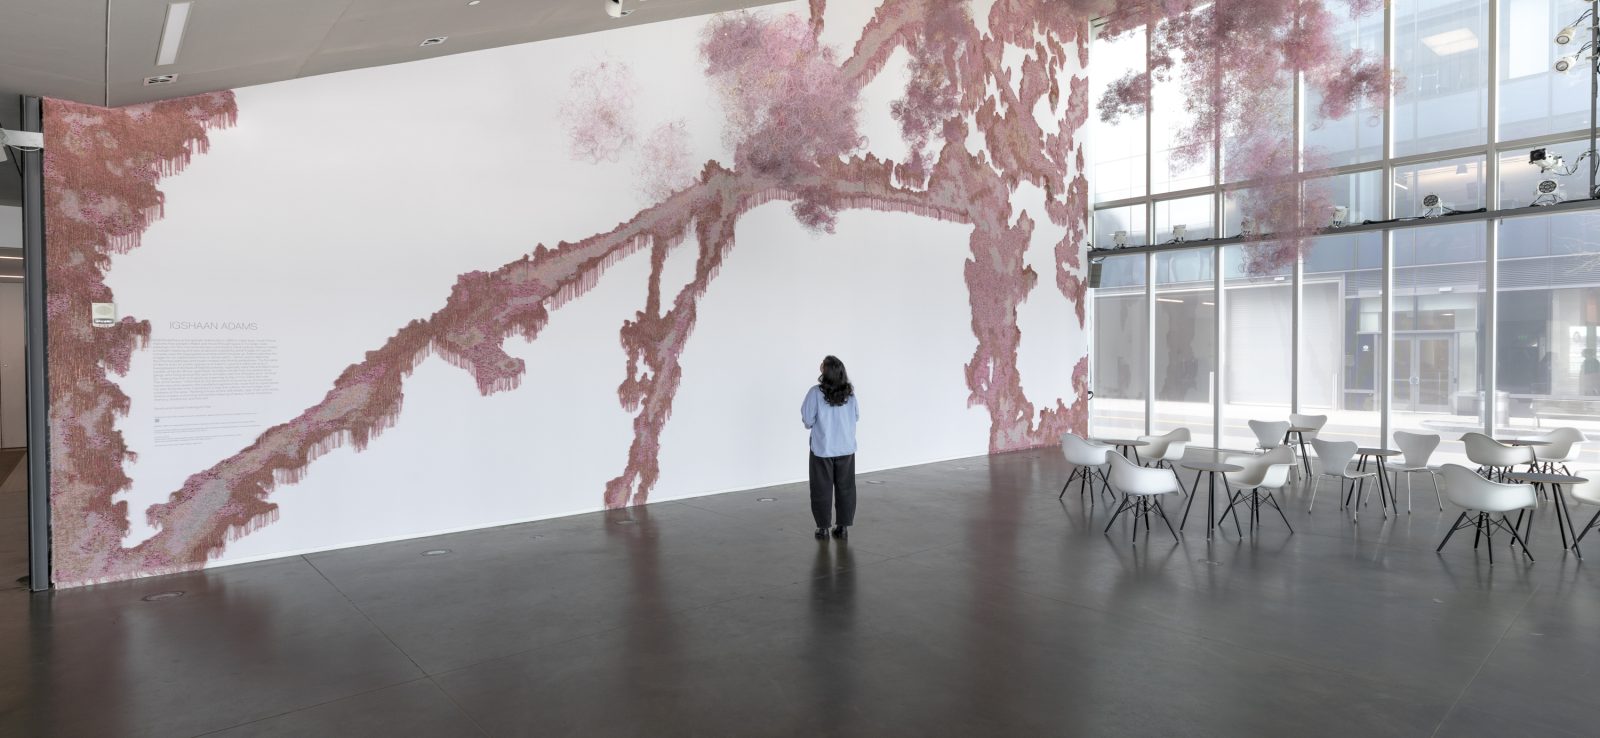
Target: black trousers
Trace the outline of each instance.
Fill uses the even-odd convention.
[[[853,525],[856,503],[855,454],[836,457],[821,457],[811,454],[809,461],[809,479],[811,506],[817,528],[829,527],[833,512],[832,508],[837,507],[837,524],[843,526]]]

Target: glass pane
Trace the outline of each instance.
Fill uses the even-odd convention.
[[[1368,220],[1382,220],[1384,188],[1381,170],[1370,170],[1309,180],[1306,185],[1308,195],[1320,195],[1326,198],[1331,210],[1335,207],[1345,207],[1344,223],[1348,225],[1360,224]],[[1328,212],[1328,221],[1316,225],[1331,225],[1336,213]]]
[[[1119,230],[1127,233],[1126,245],[1146,245],[1146,205],[1141,205],[1095,210],[1095,228],[1094,245],[1098,248],[1116,248],[1115,235]]]
[[[1213,197],[1207,195],[1160,202],[1154,205],[1155,211],[1156,243],[1166,243],[1178,240],[1177,227],[1183,226],[1184,234],[1181,240],[1191,241],[1212,238],[1215,232],[1214,223]]]
[[[1153,194],[1190,189],[1214,184],[1214,150],[1210,144],[1203,145],[1190,165],[1180,165],[1175,155],[1178,144],[1178,131],[1194,126],[1194,117],[1186,108],[1186,101],[1196,91],[1185,89],[1182,77],[1185,65],[1180,58],[1167,81],[1154,83],[1152,87],[1151,131],[1153,144],[1151,189]]]
[[[1600,307],[1600,213],[1590,212],[1508,219],[1500,223],[1499,244],[1517,244],[1515,249],[1501,248],[1498,269],[1499,290],[1497,372],[1500,429],[1516,435],[1567,426],[1576,427],[1600,441]],[[1568,465],[1571,470],[1600,468],[1600,444],[1585,444],[1579,461]]]
[[[1093,291],[1094,307],[1093,399],[1090,404],[1091,434],[1102,437],[1135,437],[1145,432],[1146,308],[1145,296],[1146,258],[1143,254],[1107,257],[1102,261],[1101,286]]]
[[[1272,248],[1267,244],[1228,245],[1224,250],[1225,334],[1227,363],[1224,369],[1224,387],[1223,436],[1218,445],[1223,448],[1252,449],[1257,440],[1247,424],[1249,420],[1281,421],[1289,418],[1291,406],[1292,285],[1293,264],[1266,270],[1254,266],[1259,261],[1248,258],[1252,250]]]
[[[1467,462],[1459,437],[1465,432],[1482,432],[1486,358],[1484,329],[1487,317],[1485,298],[1485,224],[1472,222],[1393,231],[1394,263],[1392,409],[1390,415],[1391,429],[1440,435],[1442,441],[1431,463]]]
[[[1144,115],[1123,117],[1115,123],[1103,123],[1097,114],[1090,113],[1089,135],[1092,142],[1094,202],[1103,202],[1145,195],[1146,159],[1146,119]],[[1095,38],[1090,49],[1094,73],[1090,75],[1090,100],[1099,101],[1108,87],[1129,72],[1143,72],[1146,62],[1146,33],[1142,28],[1112,38]]]
[[[1403,89],[1395,95],[1394,156],[1405,156],[1483,144],[1487,141],[1487,91],[1488,69],[1487,28],[1488,0],[1458,0],[1447,3],[1436,0],[1394,0],[1395,69],[1403,81]]]
[[[1383,110],[1364,101],[1342,118],[1330,119],[1319,114],[1322,98],[1318,91],[1308,86],[1305,95],[1305,122],[1302,135],[1303,169],[1307,171],[1378,160],[1382,157],[1383,133]],[[1329,13],[1339,22],[1333,29],[1338,51],[1363,50],[1373,59],[1382,59],[1384,11],[1383,5],[1374,3],[1365,14],[1351,19],[1349,3],[1332,2],[1327,4]]]
[[[1553,64],[1558,56],[1571,53],[1584,43],[1587,33],[1580,33],[1571,44],[1564,47],[1552,43],[1558,31],[1576,19],[1587,4],[1563,0],[1500,0],[1499,107],[1499,141],[1559,133],[1588,128],[1589,81],[1581,68],[1564,74],[1553,72]]]
[[[1589,161],[1578,162],[1578,157],[1588,148],[1586,140],[1542,146],[1548,156],[1561,156],[1564,166],[1548,172],[1530,162],[1529,150],[1523,149],[1500,153],[1499,207],[1503,209],[1524,207],[1536,204],[1550,204],[1571,199],[1582,199],[1588,183]],[[1539,182],[1549,179],[1557,184],[1556,192],[1543,195],[1539,190]]]
[[[1215,292],[1213,280],[1214,248],[1193,248],[1156,254],[1154,365],[1155,392],[1154,433],[1163,433],[1178,427],[1188,427],[1192,434],[1192,445],[1213,446],[1213,425],[1212,406],[1215,382]]]
[[[1320,436],[1329,440],[1354,441],[1363,446],[1378,445],[1380,422],[1377,378],[1382,348],[1382,236],[1378,232],[1318,237],[1306,253],[1302,294],[1302,322],[1300,334],[1299,397],[1302,412],[1331,416]]]
[[[1399,167],[1394,170],[1394,216],[1404,218],[1446,214],[1451,211],[1469,211],[1485,207],[1485,178],[1484,157],[1478,156]],[[1430,207],[1425,204],[1426,195],[1438,195],[1438,206]]]

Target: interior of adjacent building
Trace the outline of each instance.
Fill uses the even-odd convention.
[[[1600,419],[1600,15],[1585,0],[1200,0],[1167,4],[1123,0],[0,0],[0,736],[1152,736],[1589,736],[1600,722],[1591,676],[1600,650],[1599,538]]]

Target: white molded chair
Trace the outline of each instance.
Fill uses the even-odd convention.
[[[1534,487],[1529,484],[1506,484],[1488,480],[1463,466],[1445,463],[1439,470],[1445,481],[1445,495],[1454,504],[1465,508],[1437,548],[1435,553],[1440,552],[1454,533],[1467,527],[1476,527],[1475,549],[1483,539],[1488,538],[1489,562],[1493,563],[1493,533],[1496,528],[1510,533],[1514,543],[1520,545],[1529,562],[1533,561],[1531,553],[1513,525],[1506,516],[1509,511],[1532,509],[1537,503]]]
[[[1569,427],[1562,427],[1537,437],[1536,440],[1545,441],[1550,445],[1532,447],[1537,462],[1552,473],[1557,465],[1563,472],[1570,474],[1567,464],[1578,459],[1581,445],[1586,439],[1582,431]]]
[[[1348,505],[1352,510],[1352,519],[1357,520],[1366,481],[1376,476],[1374,472],[1351,470],[1350,465],[1359,448],[1355,441],[1336,442],[1313,438],[1312,444],[1322,468],[1314,480],[1308,507],[1308,514],[1313,510],[1318,486],[1322,477],[1333,477],[1340,480],[1341,488],[1340,496],[1342,508]]]
[[[1080,500],[1087,492],[1092,503],[1094,490],[1093,477],[1097,472],[1100,477],[1102,488],[1106,489],[1106,473],[1103,468],[1108,462],[1108,455],[1115,455],[1115,451],[1107,446],[1094,443],[1072,433],[1064,433],[1061,437],[1061,450],[1066,461],[1074,467],[1058,498],[1062,497],[1074,481],[1080,482]]]
[[[1579,470],[1574,476],[1582,477],[1588,480],[1584,483],[1576,485],[1568,485],[1565,490],[1569,498],[1578,503],[1589,505],[1600,506],[1600,470]],[[1600,526],[1600,511],[1597,511],[1582,530],[1577,532],[1573,545],[1576,546],[1589,531]]]
[[[1314,431],[1306,439],[1308,443],[1326,424],[1329,416],[1325,415],[1314,415],[1295,413],[1291,413],[1290,418],[1290,422],[1293,427],[1311,428]]]
[[[1536,465],[1536,458],[1532,446],[1512,446],[1501,443],[1481,433],[1469,432],[1461,437],[1467,458],[1479,467],[1480,472],[1489,478],[1503,475],[1505,470],[1512,468],[1519,464]]]
[[[1257,447],[1263,450],[1269,450],[1282,445],[1291,425],[1289,422],[1279,421],[1265,421],[1249,420],[1248,425],[1256,436],[1258,442]]]
[[[1308,444],[1320,435],[1320,431],[1327,423],[1329,415],[1313,415],[1297,413],[1290,413],[1290,422],[1292,427],[1305,428],[1312,430],[1300,433],[1300,441],[1304,444]],[[1306,468],[1305,473],[1310,475],[1309,459],[1305,459]]]
[[[1138,437],[1149,444],[1140,449],[1142,460],[1153,467],[1169,469],[1176,477],[1177,473],[1174,463],[1183,459],[1188,443],[1191,439],[1190,429],[1180,427],[1158,436],[1150,435]],[[1187,496],[1190,492],[1179,479],[1180,491]]]
[[[1436,434],[1421,434],[1402,431],[1396,431],[1393,436],[1402,454],[1403,461],[1401,465],[1387,467],[1399,477],[1403,475],[1406,480],[1407,502],[1407,513],[1412,511],[1411,486],[1411,474],[1426,473],[1433,484],[1439,509],[1443,510],[1442,498],[1437,478],[1433,469],[1428,466],[1428,462],[1442,439]]]
[[[1291,472],[1299,463],[1294,451],[1287,446],[1279,446],[1264,454],[1258,455],[1239,455],[1227,457],[1224,462],[1244,467],[1242,471],[1225,473],[1230,486],[1236,490],[1227,510],[1222,517],[1223,521],[1241,503],[1245,504],[1251,513],[1251,527],[1253,531],[1259,524],[1259,510],[1262,503],[1267,502],[1279,512],[1292,535],[1293,529],[1273,493],[1285,487],[1289,482]],[[1235,515],[1236,531],[1238,526],[1237,514]]]
[[[1139,436],[1138,440],[1144,441],[1148,444],[1140,449],[1140,454],[1144,461],[1153,466],[1171,468],[1173,461],[1181,460],[1185,453],[1187,444],[1191,439],[1191,431],[1187,428],[1177,428],[1163,435],[1153,435]]]
[[[1138,525],[1142,516],[1148,535],[1149,529],[1149,511],[1155,510],[1169,529],[1176,542],[1177,538],[1159,503],[1159,496],[1179,492],[1181,488],[1175,475],[1170,470],[1142,467],[1113,452],[1109,457],[1111,468],[1109,478],[1112,489],[1123,494],[1122,500],[1105,529],[1107,534],[1116,520],[1123,512],[1133,510],[1133,542],[1137,543]]]

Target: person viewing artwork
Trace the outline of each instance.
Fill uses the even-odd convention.
[[[801,408],[801,420],[810,433],[809,479],[811,506],[816,526],[815,538],[824,540],[829,534],[830,520],[833,524],[830,532],[835,538],[846,539],[855,514],[856,504],[855,462],[856,444],[855,428],[859,417],[858,401],[844,365],[839,358],[829,355],[821,362],[819,382],[807,392]],[[835,507],[838,518],[832,519]]]

